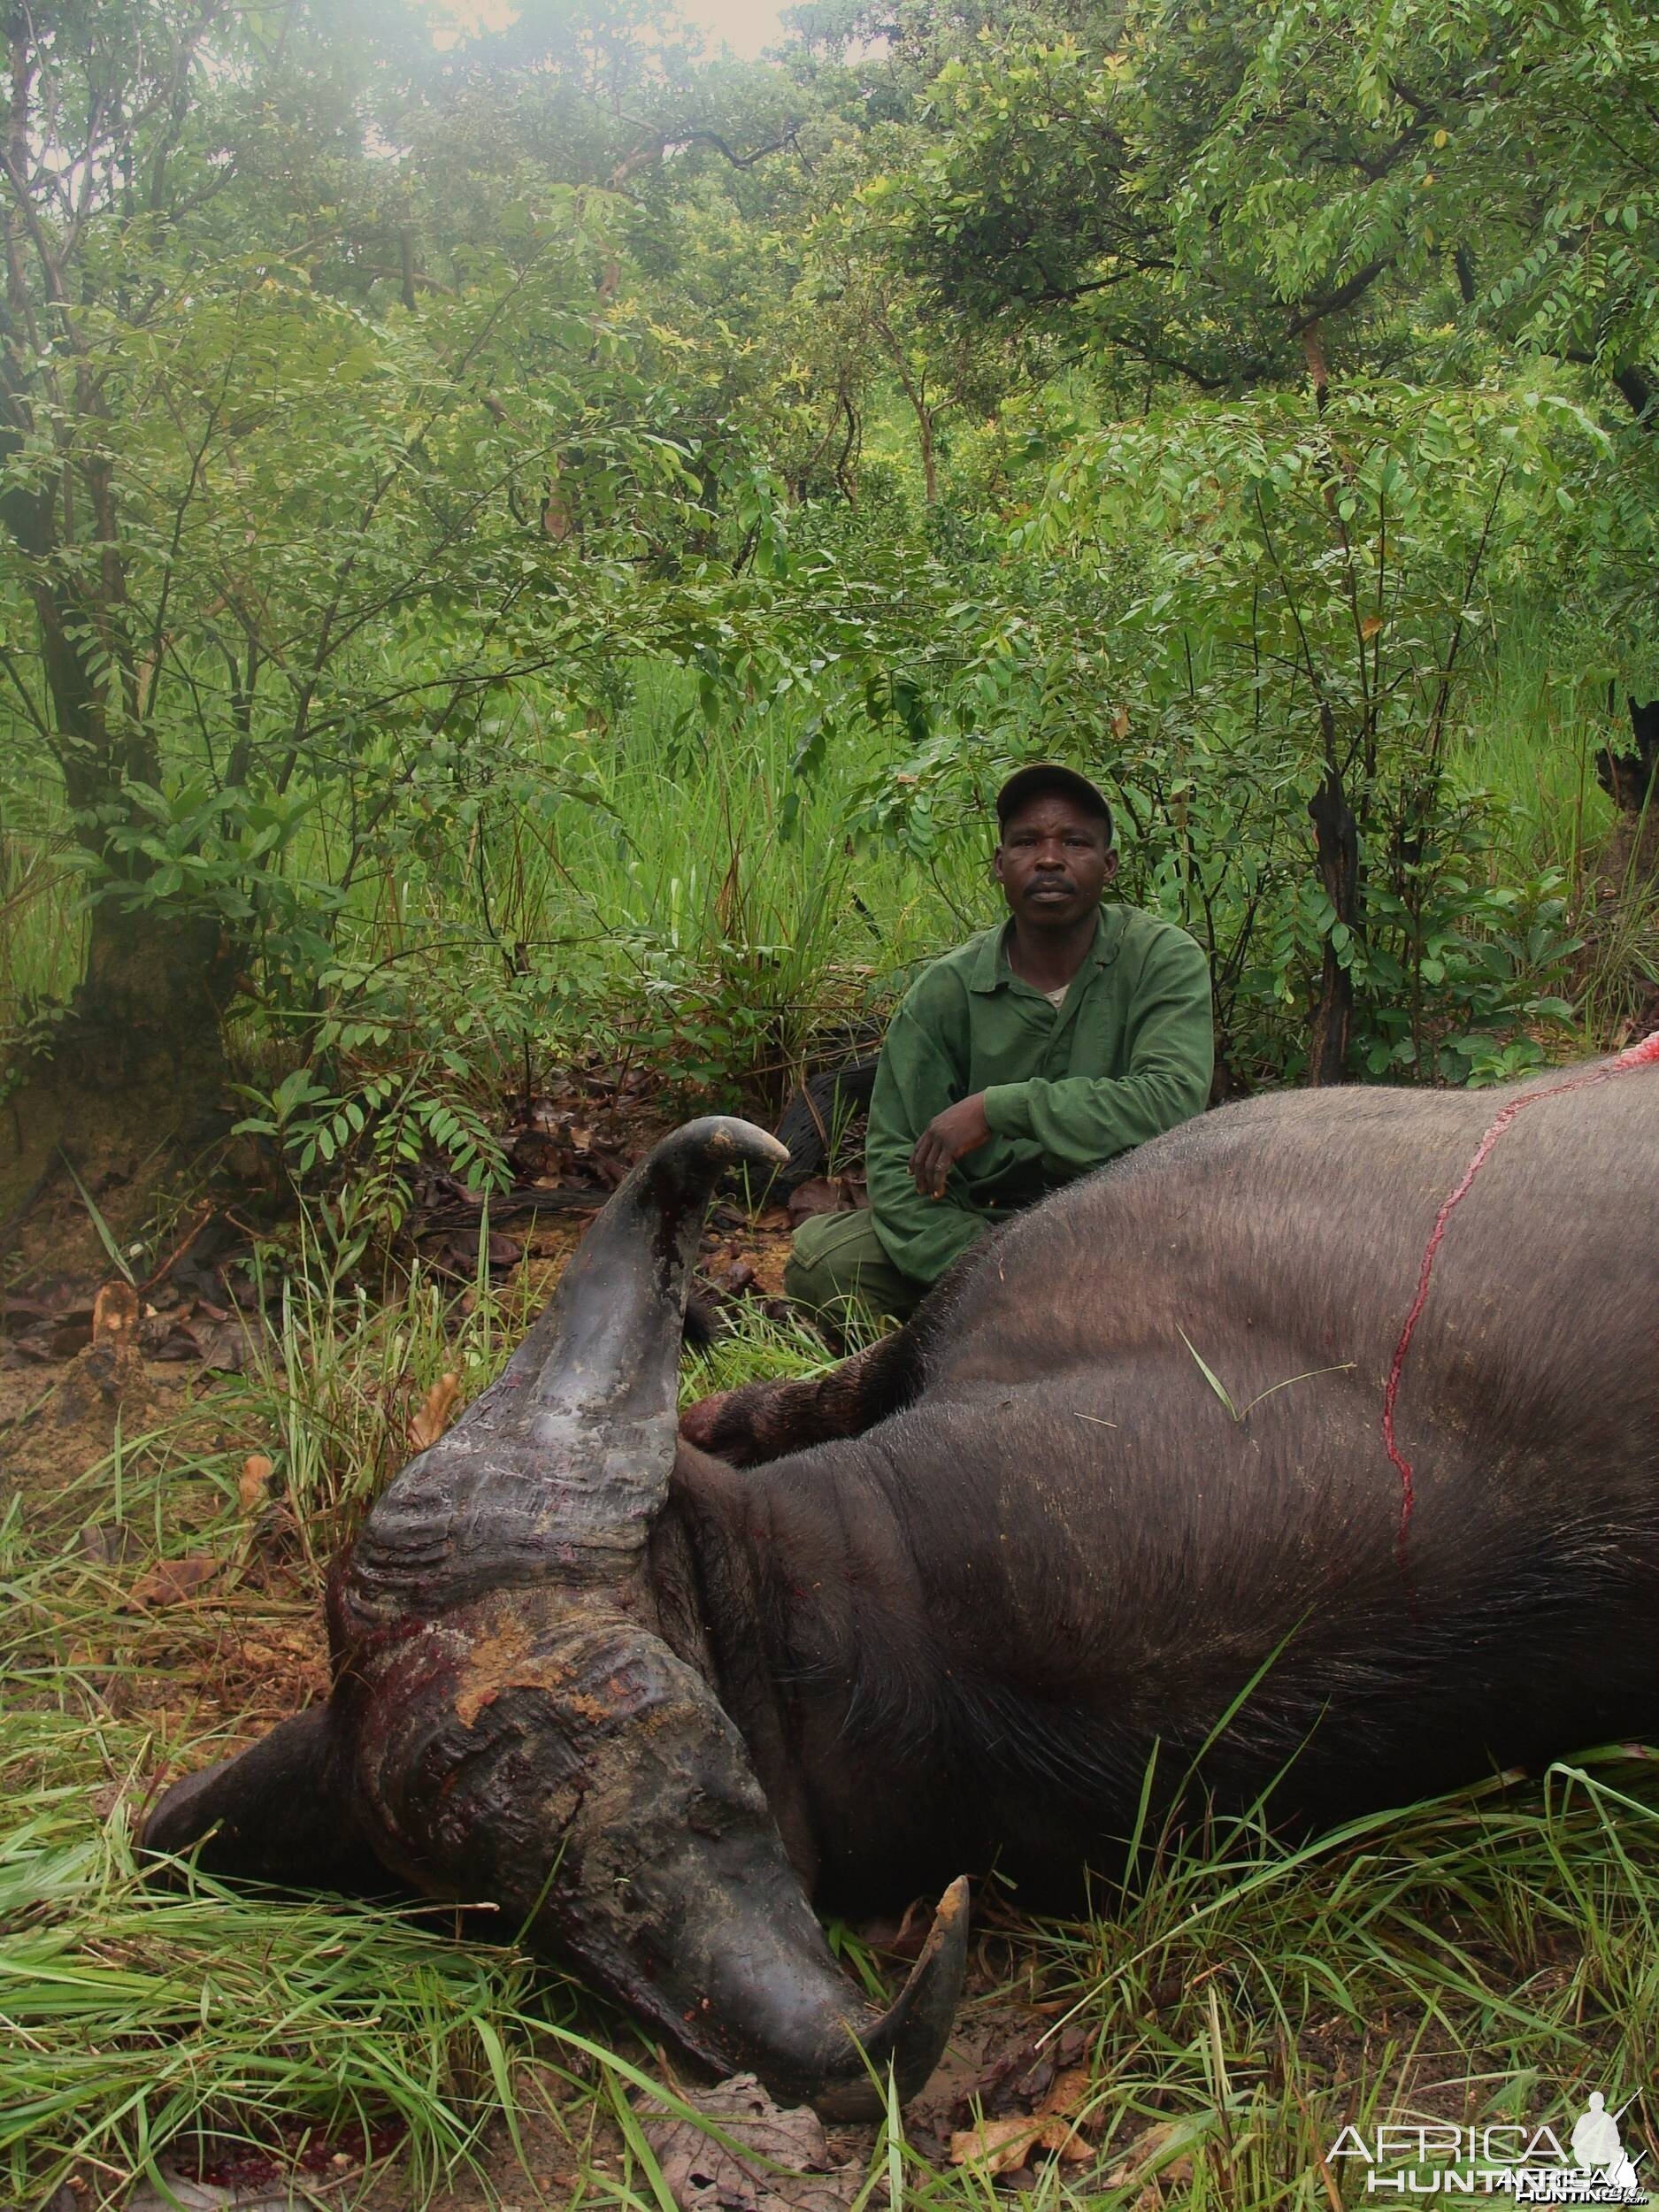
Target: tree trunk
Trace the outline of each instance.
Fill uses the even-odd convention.
[[[236,964],[215,920],[104,898],[92,910],[84,974],[62,1017],[45,1033],[0,1109],[0,1228],[12,1224],[68,1154],[82,1180],[119,1161],[127,1174],[115,1211],[120,1229],[139,1228],[185,1149],[196,1150],[210,1133],[227,1078],[221,1025],[235,982]],[[120,665],[102,682],[88,661],[86,642],[125,595],[119,561],[106,553],[99,595],[83,604],[64,577],[44,580],[35,589],[37,631],[65,792],[83,843],[107,867],[103,826],[128,809],[128,782],[156,783],[161,773],[151,733],[124,719],[118,735],[110,731],[106,684],[123,680]],[[32,530],[42,560],[57,554],[50,507],[12,497],[3,517],[28,550]],[[130,861],[127,887],[135,892],[152,863]]]
[[[1615,902],[1632,894],[1646,895],[1659,878],[1659,701],[1641,703],[1632,697],[1627,701],[1633,749],[1619,753],[1609,744],[1596,755],[1594,765],[1598,782],[1618,810],[1618,819],[1596,866],[1601,879],[1598,903]]]
[[[226,1127],[227,1072],[221,1021],[236,979],[235,966],[214,923],[100,906],[92,914],[86,973],[64,1015],[0,1109],[0,1227],[13,1225],[67,1158],[84,1183],[115,1167],[123,1178],[117,1196],[102,1207],[119,1234],[142,1229],[165,1182]]]
[[[41,34],[26,8],[12,8],[3,26],[11,96],[0,127],[0,529],[25,558],[19,573],[34,610],[43,697],[31,713],[60,773],[71,824],[108,888],[136,897],[156,865],[139,850],[110,851],[111,826],[134,821],[132,787],[161,784],[160,743],[148,714],[163,636],[158,609],[146,677],[128,594],[124,511],[107,424],[107,390],[83,317],[111,312],[98,262],[81,250],[93,232],[59,219],[63,178],[106,159],[105,133],[124,131],[121,103],[95,106],[81,142],[53,136],[73,103],[38,104]],[[119,1156],[133,1163],[114,1212],[135,1226],[183,1145],[196,1147],[208,1133],[225,1084],[222,1020],[237,979],[215,919],[104,898],[93,908],[84,977],[58,1019],[36,1023],[34,1054],[0,1080],[0,1233],[8,1230],[67,1153],[84,1183]],[[161,212],[167,157],[184,125],[196,50],[217,11],[209,7],[171,53],[142,107],[172,121],[153,145],[152,201]],[[33,440],[38,459],[27,469],[11,467]]]
[[[1627,699],[1633,750],[1618,754],[1610,745],[1599,751],[1594,763],[1598,782],[1624,814],[1640,815],[1647,810],[1659,774],[1659,701],[1640,703],[1633,696]]]
[[[925,503],[930,505],[936,503],[938,494],[936,454],[932,411],[918,403],[916,407],[925,488]]]
[[[919,378],[912,373],[907,364],[904,348],[886,317],[879,317],[873,326],[891,360],[907,402],[910,405],[918,427],[920,457],[923,468],[926,502],[930,506],[937,503],[938,490],[935,419],[937,409],[926,403],[925,371]]]
[[[1359,892],[1359,848],[1356,822],[1348,801],[1340,769],[1331,759],[1325,779],[1308,806],[1315,833],[1316,856],[1321,881],[1335,911],[1336,920],[1352,931],[1357,925]],[[1319,995],[1312,1013],[1306,1082],[1311,1087],[1344,1082],[1355,995],[1350,969],[1339,959],[1337,948],[1327,933],[1324,949]]]

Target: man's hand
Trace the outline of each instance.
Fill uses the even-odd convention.
[[[913,1180],[919,1194],[936,1198],[943,1195],[949,1171],[956,1160],[987,1144],[993,1137],[984,1111],[984,1093],[973,1094],[940,1112],[928,1125],[915,1145],[909,1165]]]

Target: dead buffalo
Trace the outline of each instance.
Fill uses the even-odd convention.
[[[694,1409],[677,1449],[674,1408],[681,1298],[706,1194],[723,1169],[778,1150],[741,1122],[695,1122],[660,1144],[611,1202],[502,1379],[382,1495],[331,1588],[334,1693],[238,1759],[175,1786],[148,1825],[151,1849],[201,1854],[216,1870],[323,1886],[357,1881],[370,1861],[431,1895],[483,1900],[698,2057],[842,2113],[866,2108],[889,2061],[903,2094],[926,2078],[948,2031],[965,1955],[964,1893],[954,1885],[909,1986],[878,2021],[836,1970],[808,1902],[887,1907],[993,1863],[1032,1904],[1062,1903],[1128,1831],[1149,1770],[1157,1792],[1317,1824],[1659,1724],[1659,1071],[1615,1062],[1494,1095],[1362,1089],[1269,1097],[1207,1116],[1055,1197],[974,1250],[906,1328],[819,1380],[758,1386]],[[1455,1215],[1444,1210],[1498,1109],[1503,1129]]]

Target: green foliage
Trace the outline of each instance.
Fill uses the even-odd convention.
[[[1333,964],[1354,996],[1352,1048],[1371,1073],[1490,1074],[1539,1049],[1502,1039],[1568,1012],[1543,987],[1578,948],[1562,924],[1561,885],[1547,877],[1501,885],[1489,879],[1494,800],[1463,784],[1449,764],[1450,732],[1465,655],[1560,480],[1564,434],[1586,428],[1577,410],[1545,393],[1439,393],[1379,386],[1346,388],[1324,409],[1267,397],[1079,442],[1034,527],[1048,543],[1104,549],[1126,539],[1155,549],[1138,593],[1121,607],[1113,676],[1133,733],[1113,775],[1134,832],[1133,864],[1148,890],[1193,926],[1210,949],[1236,1068],[1295,1067],[1294,1040],[1271,1043],[1275,1015],[1313,1003]],[[1336,882],[1317,816],[1329,804],[1348,819],[1356,848],[1349,882]]]
[[[879,51],[815,16],[780,68],[705,65],[655,8],[595,0],[434,54],[406,22],[301,12],[280,51],[251,24],[181,29],[165,10],[36,14],[23,54],[38,145],[3,189],[19,257],[5,319],[0,569],[10,723],[0,780],[27,877],[50,845],[52,894],[8,1005],[18,1079],[63,1029],[52,1006],[84,937],[88,980],[146,969],[220,1025],[298,1187],[349,1166],[395,1221],[422,1150],[488,1181],[498,1094],[580,1042],[644,1065],[687,1100],[774,1096],[817,1033],[863,1013],[918,949],[987,917],[978,862],[994,772],[1035,751],[1071,753],[1118,781],[1127,888],[1197,929],[1216,963],[1233,1080],[1294,1077],[1340,1013],[1349,1071],[1481,1079],[1552,1046],[1579,918],[1580,848],[1557,883],[1525,854],[1536,780],[1466,770],[1462,684],[1497,657],[1508,610],[1551,598],[1614,672],[1647,664],[1658,447],[1629,418],[1653,350],[1640,150],[1614,126],[1655,77],[1652,30],[1635,10],[1417,6],[1373,13],[1253,0],[1202,15],[1164,0],[944,17],[905,5]],[[1323,791],[1359,841],[1346,885],[1307,810]],[[131,86],[119,113],[87,101],[92,81]],[[1549,154],[1546,171],[1507,159],[1517,135]]]
[[[1659,268],[1654,261],[1654,175],[1645,146],[1627,127],[1659,81],[1659,42],[1649,10],[1624,0],[1576,0],[1565,6],[1422,4],[1370,12],[1357,37],[1354,10],[1317,2],[1310,6],[1267,5],[1246,14],[1238,91],[1189,176],[1180,216],[1191,228],[1217,210],[1224,234],[1263,241],[1279,296],[1296,299],[1320,273],[1382,263],[1395,283],[1458,285],[1447,297],[1471,325],[1527,349],[1586,362],[1611,380],[1651,359],[1659,327]],[[1325,157],[1332,137],[1346,129],[1356,153],[1345,173]]]
[[[1322,411],[1291,395],[1203,406],[1074,436],[1013,542],[1040,613],[987,632],[987,607],[963,602],[951,611],[972,639],[907,757],[867,788],[866,824],[924,862],[983,829],[990,790],[1015,757],[1060,752],[1105,780],[1118,803],[1125,890],[1192,928],[1212,959],[1226,1075],[1244,1084],[1299,1071],[1313,1010],[1334,969],[1350,1002],[1344,1059],[1369,1073],[1484,1080],[1533,1062],[1554,1024],[1571,1018],[1560,991],[1577,946],[1558,874],[1508,870],[1506,802],[1472,785],[1458,765],[1459,683],[1571,464],[1571,438],[1594,447],[1594,427],[1548,391],[1441,393],[1381,385],[1346,390]],[[1315,811],[1329,799],[1349,819],[1355,852],[1348,882],[1328,879]]]
[[[297,1191],[319,1167],[335,1177],[355,1159],[361,1171],[355,1179],[359,1200],[381,1215],[389,1232],[400,1226],[408,1205],[411,1176],[429,1150],[440,1155],[471,1189],[503,1187],[510,1180],[498,1140],[465,1091],[475,1086],[475,1073],[456,1044],[412,1061],[402,1055],[396,1071],[366,1074],[340,1094],[318,1081],[310,1067],[294,1068],[267,1094],[240,1086],[261,1111],[245,1117],[234,1126],[233,1135],[259,1135],[273,1139]]]
[[[235,989],[277,1012],[314,1009],[352,886],[472,845],[483,795],[521,772],[504,707],[515,687],[556,671],[562,720],[599,713],[617,654],[651,648],[696,658],[712,693],[742,680],[749,658],[713,583],[670,553],[711,520],[672,396],[650,380],[641,324],[605,294],[604,271],[618,249],[610,203],[554,180],[496,200],[488,238],[457,225],[422,245],[445,269],[388,300],[350,282],[380,184],[369,153],[343,137],[326,202],[305,164],[283,189],[261,170],[265,130],[329,64],[326,44],[284,57],[215,47],[205,84],[157,15],[164,100],[83,147],[72,119],[110,112],[80,81],[140,67],[109,10],[96,10],[89,51],[47,17],[21,39],[19,118],[48,134],[4,188],[14,255],[0,447],[0,602],[33,610],[31,642],[3,661],[19,716],[5,773],[47,819],[68,823],[98,946],[140,943],[164,920],[176,957],[188,924],[215,964],[181,994],[221,1011]],[[782,563],[762,466],[716,468],[766,573]],[[59,223],[58,178],[92,163],[73,222]],[[223,189],[200,194],[201,162],[227,140]],[[120,180],[134,165],[154,179],[153,205],[139,206]]]

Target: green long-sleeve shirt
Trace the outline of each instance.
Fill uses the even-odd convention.
[[[982,933],[928,967],[899,1005],[883,1045],[869,1118],[865,1169],[876,1229],[888,1257],[909,1276],[931,1284],[983,1229],[1066,1181],[1197,1114],[1206,1103],[1214,1064],[1210,977],[1202,951],[1183,930],[1125,904],[1102,907],[1094,941],[1058,1009],[1009,967],[1004,948],[1009,924]],[[943,1108],[983,1090],[992,1141],[956,1163],[941,1199],[921,1196],[910,1177],[908,1161],[923,1128]]]

